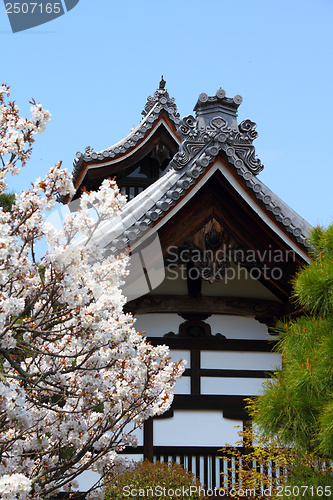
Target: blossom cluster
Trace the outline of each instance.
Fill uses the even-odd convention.
[[[124,298],[120,289],[129,258],[126,254],[105,256],[94,235],[102,224],[118,216],[125,202],[114,181],[105,179],[98,192],[82,194],[80,211],[67,215],[60,231],[45,221],[45,211],[53,209],[57,197],[74,193],[71,176],[57,163],[43,179],[38,179],[31,188],[17,195],[10,211],[0,208],[0,497],[10,500],[20,498],[41,499],[63,489],[69,491],[76,486],[75,478],[84,470],[91,469],[100,473],[101,484],[112,468],[121,466],[122,458],[118,453],[126,445],[136,443],[132,432],[148,418],[165,411],[172,402],[174,384],[184,370],[182,363],[170,363],[168,349],[164,346],[152,347],[133,326],[133,318],[123,312]],[[24,164],[29,157],[34,134],[42,131],[50,115],[38,104],[32,104],[32,120],[20,118],[15,103],[5,104],[10,91],[4,84],[0,89],[0,161],[1,179],[0,192],[4,192],[5,176],[8,172],[16,173],[18,164]],[[36,243],[45,238],[49,248],[43,258],[37,260],[35,254]]]
[[[0,87],[0,160],[1,164],[0,177],[0,186],[1,190],[6,187],[5,180],[6,173],[18,174],[20,171],[19,164],[24,166],[31,156],[32,148],[34,141],[34,135],[43,131],[51,117],[49,111],[43,109],[41,103],[36,103],[34,99],[30,102],[31,106],[30,110],[32,115],[30,119],[24,118],[19,116],[19,109],[14,101],[8,101],[10,94],[10,88],[6,85],[2,84]]]

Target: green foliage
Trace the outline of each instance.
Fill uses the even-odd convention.
[[[293,452],[290,448],[283,446],[275,439],[270,439],[263,435],[259,434],[250,427],[247,427],[243,430],[239,431],[240,440],[232,447],[228,445],[221,450],[222,453],[221,458],[229,461],[230,466],[221,481],[224,486],[225,492],[237,500],[251,499],[268,498],[277,493],[277,487],[285,482],[286,477],[285,473],[287,467],[292,459]],[[247,408],[250,413],[255,414],[257,411],[252,401]]]
[[[311,452],[320,452],[329,457],[333,457],[331,453],[324,453],[322,438],[322,433],[327,434],[325,429],[320,422],[332,402],[333,386],[333,372],[332,368],[333,350],[333,320],[329,318],[302,317],[285,326],[278,348],[282,355],[283,363],[283,368],[275,373],[273,377],[267,383],[263,395],[258,399],[257,406],[259,411],[255,421],[270,435],[277,435],[281,441],[299,446],[303,450]],[[331,433],[330,438],[326,437],[333,447],[333,433]]]
[[[183,491],[190,491],[190,487],[192,487],[190,499],[203,499],[206,497],[200,496],[200,483],[194,476],[177,463],[159,463],[161,462],[152,463],[148,461],[141,461],[132,464],[129,470],[115,477],[106,488],[104,500],[110,500],[137,499],[141,497],[154,499],[159,498],[166,500],[189,498],[189,494],[184,493],[180,495]]]
[[[273,496],[273,500],[286,500],[297,499],[308,500],[332,498],[333,494],[333,479],[332,468],[313,454],[307,454],[295,457],[293,462],[289,467],[288,476],[286,481],[281,488],[278,496]]]
[[[304,452],[300,454],[298,450],[280,442],[276,436],[272,438],[262,433],[255,427],[247,427],[243,430],[239,431],[240,441],[233,447],[228,446],[222,449],[222,458],[232,464],[222,479],[226,494],[230,493],[232,498],[237,500],[268,499],[309,499],[331,497],[329,486],[333,486],[333,466],[312,452]],[[247,410],[255,420],[258,412],[257,404],[250,400]]]
[[[255,421],[266,436],[275,436],[283,443],[293,447],[296,455],[288,479],[294,485],[303,478],[301,483],[314,486],[329,485],[333,483],[332,475],[322,468],[315,465],[326,460],[328,464],[333,458],[333,225],[326,230],[319,227],[313,231],[310,240],[312,247],[311,254],[312,262],[299,272],[294,281],[294,297],[303,310],[304,315],[284,325],[280,325],[279,333],[280,341],[276,350],[282,354],[283,366],[267,383],[263,395],[257,399]],[[313,457],[312,465],[306,467],[303,458],[305,453]]]
[[[9,211],[11,210],[15,200],[15,194],[13,193],[1,193],[0,196],[0,207],[2,207],[5,211]]]
[[[298,273],[293,282],[294,288],[294,296],[298,304],[307,309],[310,313],[323,316],[331,316],[333,311],[333,224],[325,230],[321,226],[314,229],[309,240],[312,249],[311,254],[312,260],[311,265],[307,266]]]
[[[333,457],[333,437],[332,439],[333,433],[333,397],[332,400],[327,403],[321,414],[319,418],[319,428],[318,437],[320,444],[320,449],[324,456]]]

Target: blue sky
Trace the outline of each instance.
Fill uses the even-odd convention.
[[[144,1],[80,0],[77,6],[65,15],[39,27],[13,34],[5,10],[4,3],[0,3],[0,39],[2,58],[0,82],[9,84],[14,98],[24,114],[29,114],[28,101],[33,97],[52,113],[52,119],[44,133],[37,138],[32,159],[19,177],[11,180],[10,187],[20,191],[60,159],[70,171],[75,154],[89,145],[98,150],[110,146],[128,134],[132,127],[139,123],[147,97],[155,91],[163,73],[169,93],[174,96],[181,116],[190,114],[201,91],[213,96],[219,87],[226,90],[227,96],[242,95],[243,102],[239,109],[239,121],[249,118],[257,123],[258,138],[255,142],[256,152],[266,167],[259,178],[310,223],[328,225],[333,219],[333,161],[332,157],[333,111],[333,72],[332,65],[333,43],[333,2],[329,0],[282,0],[275,2],[264,0],[240,0],[236,2],[221,0]]]

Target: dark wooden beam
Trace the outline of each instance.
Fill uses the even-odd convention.
[[[205,377],[228,378],[270,378],[274,372],[271,370],[250,370],[228,369],[216,369],[200,369],[198,373],[200,377]],[[186,377],[192,377],[192,369],[185,369],[183,376]],[[195,394],[192,390],[190,394]],[[195,351],[191,351],[192,354]]]
[[[218,337],[203,338],[169,337],[147,337],[147,339],[151,344],[156,346],[162,344],[168,345],[170,349],[181,349],[190,350],[195,349],[221,351],[241,351],[264,352],[271,352],[278,341],[253,340],[241,339],[225,339]]]
[[[165,455],[169,456],[176,455],[214,455],[216,454],[221,455],[220,450],[223,445],[215,447],[211,446],[154,446],[154,455]],[[129,455],[130,454],[143,454],[143,447],[139,446],[135,448],[129,446],[122,450],[121,454]],[[241,452],[244,448],[239,448]],[[230,451],[234,448],[230,447]],[[228,449],[229,447],[225,447]]]
[[[246,410],[224,410],[223,413],[223,417],[226,418],[236,420],[242,420],[243,422],[243,426],[248,421],[250,417]]]
[[[259,299],[254,299],[238,297],[204,296],[193,297],[186,295],[146,295],[125,304],[124,311],[134,314],[163,313],[169,313],[186,314],[196,312],[204,314],[219,314],[232,315],[257,318],[276,318],[285,315],[286,309],[285,305],[275,301]]]
[[[237,411],[242,410],[243,412],[247,404],[245,400],[250,397],[254,397],[255,395],[234,396],[224,395],[175,395],[172,407],[173,410],[222,410],[220,411],[229,410]]]
[[[203,377],[229,378],[270,378],[273,372],[274,371],[262,370],[240,370],[234,369],[236,370],[230,369],[200,369],[200,376]],[[186,372],[184,375],[186,376]]]

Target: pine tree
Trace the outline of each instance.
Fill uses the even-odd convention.
[[[277,348],[282,355],[283,364],[281,370],[277,371],[267,384],[263,394],[257,399],[257,412],[255,420],[264,434],[278,437],[282,443],[289,445],[299,452],[300,457],[308,453],[315,454],[319,464],[333,459],[333,224],[327,230],[319,227],[313,230],[310,238],[311,248],[311,263],[297,274],[293,283],[295,301],[304,313],[295,320],[280,326],[278,334],[280,341]],[[321,465],[317,471],[317,475],[321,475]],[[331,485],[332,477],[326,479]],[[314,476],[314,468],[310,475]],[[298,472],[295,467],[294,475]]]

